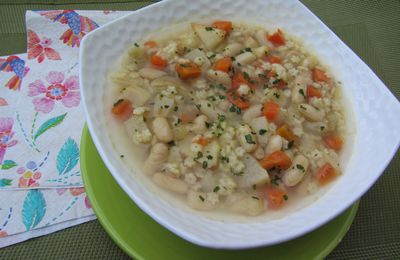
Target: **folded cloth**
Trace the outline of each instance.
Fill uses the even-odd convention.
[[[0,104],[3,104],[0,116],[0,132],[3,137],[0,140],[0,175],[3,180],[0,184],[0,189],[17,189],[79,187],[83,185],[80,173],[79,162],[79,146],[84,120],[80,97],[78,74],[78,61],[80,41],[87,34],[105,23],[127,14],[127,12],[55,10],[51,11],[30,11],[26,12],[27,40],[27,55],[12,55],[0,59]]]

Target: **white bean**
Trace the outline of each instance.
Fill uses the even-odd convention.
[[[158,143],[154,144],[150,151],[150,153],[144,164],[143,169],[146,174],[153,174],[157,171],[161,170],[163,164],[166,160],[168,156],[168,147],[166,144],[162,143]]]
[[[213,81],[215,81],[224,85],[225,87],[229,87],[231,84],[231,80],[230,76],[226,72],[215,70],[208,70],[206,74],[209,79]]]
[[[173,192],[181,194],[185,194],[188,190],[188,185],[182,180],[160,173],[155,173],[152,178],[155,183],[159,186]]]
[[[240,54],[235,57],[234,65],[237,67],[239,66],[243,66],[251,63],[257,59],[257,57],[251,52],[247,52],[247,51],[245,52]]]
[[[282,178],[283,182],[286,186],[291,187],[297,185],[303,178],[308,168],[309,163],[307,158],[299,153],[293,160],[292,167],[285,172]]]
[[[253,37],[249,36],[248,38],[247,36],[244,42],[245,47],[253,48],[258,46],[258,44],[254,39]]]
[[[230,208],[231,211],[242,214],[251,216],[255,216],[261,214],[265,209],[263,198],[256,196],[245,196],[245,197],[233,203],[231,207]]]
[[[268,129],[269,129],[268,123],[266,118],[264,116],[260,116],[251,120],[250,127],[251,125],[252,130],[256,133],[258,141],[261,144],[266,145],[268,142],[270,134]]]
[[[260,160],[264,158],[265,154],[263,148],[260,146],[258,146],[258,147],[254,152],[253,154],[255,158]]]
[[[205,133],[207,129],[206,124],[207,120],[208,120],[207,116],[203,115],[198,115],[193,122],[193,124],[191,128],[191,132],[192,131],[197,134],[201,134]]]
[[[169,142],[173,140],[173,134],[168,122],[166,118],[162,117],[156,117],[153,121],[152,125],[154,133],[159,140],[165,142]]]
[[[249,108],[244,112],[242,117],[244,122],[248,124],[255,118],[261,116],[262,114],[261,110],[263,106],[260,104],[256,104],[258,105],[254,105]]]
[[[257,137],[256,135],[252,133],[252,129],[247,125],[242,125],[237,128],[236,135],[239,142],[243,148],[246,152],[253,152],[257,147]]]
[[[281,150],[283,143],[282,137],[278,135],[273,135],[270,139],[265,149],[265,154],[269,154],[276,151]]]
[[[211,121],[215,121],[218,117],[218,114],[223,115],[225,115],[225,112],[216,107],[210,102],[206,100],[200,100],[198,105],[201,112],[207,116]]]
[[[296,85],[293,87],[292,94],[292,102],[296,104],[302,103],[305,102],[306,89],[307,88],[301,85]]]
[[[143,68],[139,70],[138,73],[144,78],[152,80],[163,76],[167,75],[167,73],[161,70],[159,70],[151,68]]]
[[[259,30],[255,33],[255,37],[257,41],[258,41],[260,45],[268,45],[266,44],[272,45],[267,40],[266,36],[266,32],[265,31],[260,29],[261,30]]]
[[[237,43],[230,43],[224,48],[223,53],[225,56],[229,56],[230,57],[234,56],[240,52],[243,48],[243,46],[241,44]]]
[[[266,46],[261,46],[257,48],[255,48],[253,49],[253,53],[258,57],[256,58],[261,58],[265,56],[268,52],[268,47]]]
[[[198,210],[205,210],[205,211],[214,209],[216,206],[216,204],[212,204],[209,200],[206,200],[206,193],[193,191],[190,190],[187,194],[187,204],[192,208]]]
[[[309,121],[322,121],[323,117],[324,119],[325,113],[321,110],[319,110],[312,106],[308,104],[303,103],[303,104],[298,105],[298,109],[301,114]]]

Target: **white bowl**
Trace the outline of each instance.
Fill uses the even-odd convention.
[[[298,1],[259,0],[255,1],[205,0],[199,1],[181,0],[177,1],[167,0],[146,7],[110,23],[85,36],[80,49],[80,81],[87,123],[95,144],[103,160],[118,183],[140,208],[162,225],[183,238],[199,245],[217,248],[243,248],[275,244],[300,236],[322,225],[335,217],[346,209],[366,192],[383,172],[398,148],[400,137],[400,106],[397,100],[367,65],[313,14]],[[105,78],[121,56],[132,43],[140,39],[148,33],[168,24],[201,18],[243,20],[280,28],[304,40],[304,45],[315,52],[318,56],[330,69],[335,78],[343,83],[343,92],[355,116],[350,117],[350,124],[358,132],[347,146],[345,154],[348,158],[343,175],[335,181],[322,197],[305,207],[280,218],[272,220],[267,218],[250,219],[246,222],[214,220],[192,210],[187,210],[149,190],[137,171],[132,172],[127,165],[122,162],[110,139],[111,134],[105,114],[110,112],[103,102],[108,85]]]

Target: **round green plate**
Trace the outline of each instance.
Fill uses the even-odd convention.
[[[328,255],[338,244],[344,236],[352,223],[358,208],[358,202],[332,221],[318,229],[299,238],[273,246],[243,250],[223,250],[201,247],[191,243],[179,237],[157,223],[139,208],[118,185],[102,161],[90,136],[89,130],[85,127],[82,135],[81,146],[81,169],[86,190],[93,208],[101,224],[112,238],[128,255],[137,259],[230,259],[228,260],[241,259],[321,259]]]

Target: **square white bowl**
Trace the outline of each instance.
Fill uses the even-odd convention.
[[[300,236],[322,225],[341,213],[365,193],[382,173],[394,155],[400,143],[400,105],[398,101],[367,65],[312,13],[298,1],[259,0],[253,1],[205,0],[201,1],[179,0],[167,0],[149,6],[114,21],[85,36],[80,49],[80,82],[87,123],[94,142],[104,162],[118,183],[137,205],[158,222],[181,237],[196,244],[209,247],[236,249],[275,244]],[[141,39],[147,34],[167,25],[179,22],[196,20],[196,18],[242,20],[279,28],[303,40],[305,46],[315,52],[321,61],[328,66],[335,79],[342,81],[344,95],[349,102],[354,116],[352,122],[357,132],[353,141],[351,157],[347,163],[343,174],[321,198],[304,208],[279,219],[264,221],[258,219],[244,223],[232,221],[224,222],[213,220],[174,205],[146,189],[145,185],[136,179],[125,164],[120,159],[112,144],[105,114],[110,112],[103,101],[108,86],[106,78],[121,56],[132,43]]]

